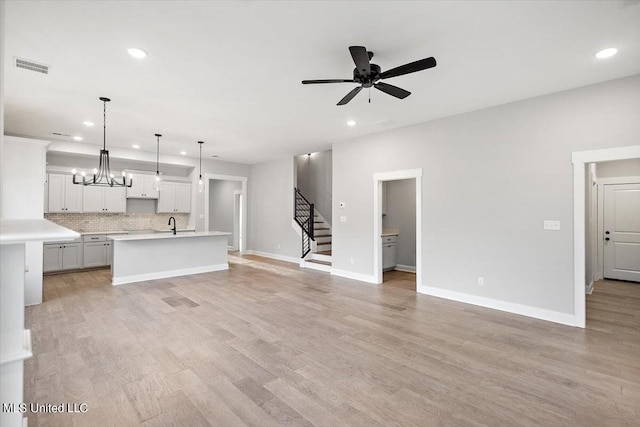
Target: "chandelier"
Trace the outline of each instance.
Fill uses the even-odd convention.
[[[106,103],[111,101],[110,99],[105,97],[98,98],[103,102],[103,149],[100,150],[99,167],[93,169],[93,178],[87,179],[85,171],[81,172],[82,181],[77,179],[77,173],[76,169],[72,169],[73,177],[73,183],[88,186],[131,187],[133,182],[131,175],[127,181],[126,171],[123,171],[121,179],[116,179],[110,169],[109,152],[106,148]]]

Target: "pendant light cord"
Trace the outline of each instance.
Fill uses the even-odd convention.
[[[161,136],[157,135],[156,134],[157,138],[157,156],[156,175],[159,176],[159,137]]]
[[[201,180],[202,177],[202,173],[201,175],[202,169],[202,143],[199,143],[200,153],[199,165],[200,171],[199,176]]]
[[[106,150],[106,101],[107,100],[103,101],[103,150]]]

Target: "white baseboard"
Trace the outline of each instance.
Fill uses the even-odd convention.
[[[422,286],[416,290],[420,293],[451,300],[507,312],[534,318],[553,322],[571,326],[576,326],[576,320],[573,314],[558,312],[530,306],[493,299],[434,287]]]
[[[144,281],[161,279],[166,278],[210,272],[225,270],[229,269],[228,263],[220,264],[207,266],[165,271],[118,277],[114,277],[112,280],[112,285],[119,285]]]
[[[396,265],[395,270],[399,271],[412,273],[416,273],[416,268],[415,266],[403,265]]]
[[[586,294],[592,294],[594,287],[594,283],[592,280],[586,288]]]
[[[341,277],[355,280],[374,284],[378,284],[377,283],[374,276],[358,273],[351,272],[349,271],[336,269],[332,269],[330,274]]]
[[[249,250],[245,253],[252,255],[254,255],[272,259],[299,264],[300,264],[300,258],[292,257],[283,255],[264,252],[260,251],[253,250]]]

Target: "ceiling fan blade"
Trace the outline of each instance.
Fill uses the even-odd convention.
[[[351,101],[362,89],[362,86],[358,86],[351,91],[336,104],[339,105],[344,105]]]
[[[437,65],[435,58],[430,57],[424,59],[413,62],[399,66],[395,68],[388,70],[380,74],[380,78],[384,79],[412,73],[434,67]]]
[[[349,49],[354,62],[361,75],[369,76],[370,72],[370,67],[369,56],[366,48],[362,46],[350,46]]]
[[[317,84],[336,83],[357,83],[353,80],[339,79],[326,79],[324,80],[304,80],[303,79],[302,84]]]
[[[373,86],[377,89],[390,95],[400,99],[403,99],[409,96],[412,93],[401,88],[382,82],[378,82]]]

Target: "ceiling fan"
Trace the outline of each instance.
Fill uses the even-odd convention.
[[[436,66],[436,58],[430,57],[399,66],[386,71],[382,72],[380,66],[369,62],[373,57],[373,52],[368,51],[364,46],[350,46],[349,49],[356,67],[353,71],[353,79],[302,80],[302,84],[352,83],[357,83],[361,85],[352,90],[336,104],[339,105],[344,105],[351,101],[363,88],[369,88],[373,87],[383,92],[400,99],[404,99],[412,93],[398,87],[382,82],[381,80],[399,76],[431,68]]]

